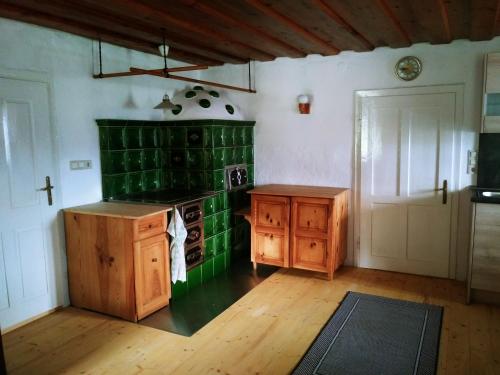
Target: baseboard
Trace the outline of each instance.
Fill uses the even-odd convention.
[[[58,306],[56,307],[51,309],[47,311],[20,322],[6,328],[2,328],[1,331],[1,335],[3,335],[13,331],[21,327],[39,319],[49,315],[63,308],[63,306]]]
[[[471,302],[474,302],[490,304],[500,305],[500,293],[476,289],[471,289]]]

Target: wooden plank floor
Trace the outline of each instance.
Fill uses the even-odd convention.
[[[4,342],[9,373],[22,374],[72,373],[79,374],[135,374],[139,373],[158,374],[286,374],[292,370],[348,290],[414,301],[438,304],[445,307],[439,361],[439,374],[500,374],[500,308],[477,304],[469,306],[464,305],[465,291],[463,284],[454,281],[347,267],[336,273],[333,281],[328,282],[309,272],[296,270],[281,270],[267,279],[190,338],[180,336],[93,313],[70,308],[59,311],[5,335]]]

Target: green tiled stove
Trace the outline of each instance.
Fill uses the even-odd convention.
[[[227,120],[154,121],[119,120],[102,119],[97,121],[100,142],[103,198],[108,199],[122,195],[160,189],[184,189],[192,191],[207,190],[215,192],[214,196],[203,201],[204,221],[205,255],[204,263],[188,271],[188,279],[186,283],[177,282],[173,287],[172,294],[174,299],[183,295],[191,288],[195,287],[223,272],[230,266],[231,260],[248,254],[249,232],[248,225],[241,216],[233,215],[233,211],[249,205],[249,196],[245,192],[253,186],[254,176],[253,133],[255,122]],[[243,188],[232,191],[226,191],[225,168],[230,165],[247,164],[248,184]]]

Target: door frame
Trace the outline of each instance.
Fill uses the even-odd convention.
[[[54,256],[59,258],[54,268],[60,274],[50,275],[54,277],[57,297],[56,306],[46,312],[40,314],[2,330],[1,333],[4,334],[54,311],[69,304],[68,283],[66,273],[66,258],[64,232],[64,224],[61,210],[62,204],[62,190],[60,170],[60,160],[59,145],[56,143],[59,138],[56,124],[55,107],[55,96],[52,76],[49,72],[15,69],[8,68],[0,66],[0,78],[41,83],[45,84],[47,88],[47,94],[50,138],[52,143],[54,175],[52,179],[53,183],[58,189],[58,194],[54,195],[53,204],[58,212],[56,218],[56,223],[53,241],[54,250]],[[48,221],[48,216],[42,215],[43,220]],[[48,234],[44,232],[44,237]]]
[[[354,96],[355,103],[354,132],[354,149],[353,198],[354,228],[353,234],[354,260],[354,265],[359,267],[360,259],[360,232],[361,214],[360,210],[361,204],[361,143],[362,129],[364,122],[363,115],[363,99],[369,97],[375,97],[450,93],[455,95],[455,122],[453,134],[454,145],[453,156],[454,165],[452,167],[453,178],[450,184],[452,197],[450,238],[449,267],[448,276],[451,280],[456,278],[457,255],[457,235],[458,227],[459,207],[460,169],[460,152],[461,148],[464,111],[463,107],[464,97],[464,84],[451,84],[449,85],[438,85],[409,87],[386,89],[362,90],[355,91]]]

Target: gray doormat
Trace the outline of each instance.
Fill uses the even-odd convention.
[[[439,306],[405,301],[352,292],[348,292],[338,308],[319,334],[293,372],[293,374],[310,374],[327,375],[334,374],[349,375],[360,374],[428,375],[436,373],[443,308]]]

